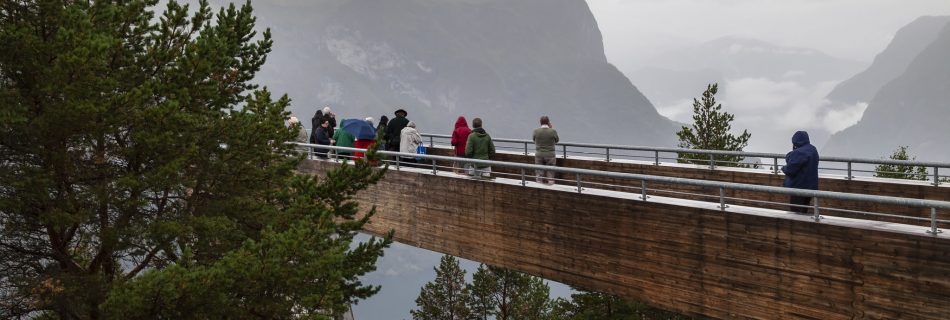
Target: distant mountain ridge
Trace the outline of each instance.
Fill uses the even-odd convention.
[[[932,161],[950,161],[950,89],[950,24],[946,24],[938,34],[935,40],[916,56],[900,76],[884,85],[871,101],[861,120],[855,125],[833,135],[822,151],[830,154],[865,157],[885,157],[900,145],[910,146],[910,153],[917,155],[917,159]]]
[[[924,16],[918,18],[898,31],[889,45],[880,53],[876,56],[872,64],[864,71],[837,85],[833,91],[828,94],[828,98],[834,101],[849,104],[860,102],[869,102],[882,87],[902,74],[914,59],[936,39],[940,32],[950,21],[950,16]]]
[[[673,122],[663,117],[627,78],[605,59],[601,32],[584,0],[438,0],[335,0],[331,1],[286,1],[254,3],[259,26],[272,28],[275,39],[274,50],[256,81],[278,92],[287,92],[294,99],[293,110],[298,117],[308,120],[318,106],[330,105],[341,117],[390,116],[395,108],[405,108],[422,132],[449,133],[458,115],[483,118],[490,134],[497,137],[526,138],[537,124],[539,115],[549,115],[564,141],[583,141],[671,146],[675,139]]]

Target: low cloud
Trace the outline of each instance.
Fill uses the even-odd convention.
[[[685,123],[692,123],[692,107],[693,99],[681,99],[669,105],[656,107],[657,111],[662,115],[674,121]]]
[[[825,127],[829,129],[831,133],[835,133],[855,124],[862,118],[864,111],[868,108],[868,103],[861,102],[851,105],[837,106],[837,108],[829,110],[823,119]]]
[[[732,127],[735,134],[747,129],[752,135],[749,146],[745,150],[765,152],[786,152],[790,145],[789,139],[795,131],[806,130],[811,134],[813,143],[820,146],[831,133],[839,131],[857,122],[867,107],[866,103],[844,106],[837,106],[825,98],[838,82],[823,82],[812,84],[805,84],[790,80],[777,81],[765,78],[742,78],[727,80],[720,84],[720,93],[717,97],[724,110],[735,115]],[[692,99],[684,99],[671,104],[656,108],[661,114],[674,120],[688,124],[692,123]]]

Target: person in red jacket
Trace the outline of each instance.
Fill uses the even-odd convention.
[[[455,157],[465,157],[465,150],[468,137],[471,131],[464,116],[459,116],[455,124],[455,128],[452,134],[451,143],[454,147]],[[462,165],[458,162],[454,162],[454,170],[456,174],[460,174]]]

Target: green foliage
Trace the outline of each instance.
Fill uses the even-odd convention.
[[[375,294],[379,288],[362,284],[357,277],[373,270],[376,259],[391,242],[391,235],[352,247],[353,238],[375,211],[360,216],[352,194],[379,180],[384,173],[361,161],[330,173],[323,179],[294,175],[300,160],[284,142],[293,140],[300,128],[283,126],[290,100],[285,96],[273,101],[270,92],[250,83],[273,46],[269,31],[257,34],[250,5],[230,6],[213,13],[206,1],[191,9],[170,0],[160,18],[153,15],[158,0],[74,2],[43,0],[3,2],[0,6],[0,110],[0,297],[0,317],[119,318],[322,318],[340,315],[351,303]]]
[[[413,319],[434,319],[513,320],[517,319],[536,320],[667,319],[690,319],[674,313],[653,308],[641,303],[625,300],[609,294],[581,291],[571,296],[572,300],[551,299],[548,285],[540,278],[498,267],[482,265],[476,271],[470,284],[465,285],[464,272],[460,267],[456,258],[445,255],[436,271],[437,275],[435,280],[425,285],[416,301],[419,310],[412,310]]]
[[[411,310],[414,319],[466,319],[479,320],[496,319],[500,320],[509,319],[559,319],[552,313],[554,305],[549,296],[549,288],[542,279],[514,271],[492,266],[480,265],[473,277],[472,283],[466,285],[464,277],[465,271],[460,269],[457,258],[445,255],[436,271],[437,275],[435,280],[425,285],[416,301],[419,310]]]
[[[419,310],[411,310],[412,319],[423,320],[459,320],[476,319],[468,305],[470,299],[470,290],[465,283],[465,271],[461,269],[458,261],[455,257],[448,255],[443,255],[439,266],[435,268],[437,278],[432,282],[425,284],[416,300]]]
[[[473,283],[469,285],[472,295],[471,308],[479,319],[488,319],[492,316],[499,320],[524,319],[550,319],[553,306],[549,296],[549,287],[539,278],[515,271],[498,267],[481,265],[473,277]]]
[[[738,137],[730,133],[731,123],[734,119],[734,115],[722,111],[722,105],[717,103],[715,95],[718,91],[718,83],[708,85],[702,96],[702,100],[694,99],[693,107],[694,111],[693,119],[695,123],[690,127],[683,126],[676,134],[679,140],[679,148],[734,151],[742,151],[748,144],[751,134],[744,130]],[[687,153],[679,153],[680,162],[698,164],[710,164],[710,156],[706,155]],[[740,162],[745,158],[738,156],[717,155],[712,158],[716,166],[740,166]]]
[[[898,179],[916,180],[925,181],[929,179],[927,168],[921,166],[905,165],[899,164],[895,165],[889,164],[883,164],[875,166],[875,177]],[[890,160],[914,160],[917,158],[909,156],[907,146],[899,146],[889,157]]]
[[[616,320],[639,319],[690,319],[674,313],[653,308],[641,303],[625,300],[613,295],[593,292],[582,291],[572,295],[572,301],[560,300],[556,302],[556,309],[561,319],[580,320]]]

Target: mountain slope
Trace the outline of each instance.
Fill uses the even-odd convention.
[[[309,118],[318,106],[330,105],[341,117],[390,116],[397,107],[405,108],[422,132],[449,133],[458,115],[484,118],[486,130],[496,137],[526,138],[540,116],[549,114],[563,141],[592,141],[627,144],[674,145],[674,126],[671,121],[659,115],[651,103],[613,66],[606,61],[601,34],[591,12],[583,0],[386,0],[335,0],[331,1],[290,1],[255,3],[260,26],[271,27],[275,37],[275,49],[257,80],[275,91],[288,93],[295,99],[293,109],[300,118]]]
[[[950,161],[950,143],[948,139],[950,135],[950,77],[950,23],[941,30],[934,42],[913,59],[904,73],[884,86],[871,101],[861,120],[857,124],[834,135],[822,150],[830,154],[867,157],[879,157],[888,155],[899,145],[910,145],[910,151],[922,160],[937,161]]]
[[[939,33],[950,21],[950,16],[925,16],[917,19],[900,29],[886,49],[876,56],[873,62],[867,69],[836,86],[828,96],[830,100],[847,104],[870,101],[874,96],[885,84],[901,75],[916,56],[929,46],[937,37]]]

